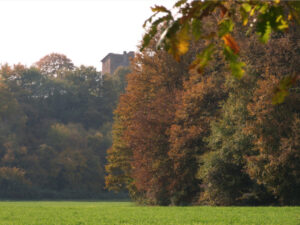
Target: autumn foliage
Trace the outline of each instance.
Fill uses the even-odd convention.
[[[111,146],[111,128],[113,117],[112,112],[116,105],[120,93],[125,85],[123,77],[129,72],[129,68],[120,68],[118,73],[104,77],[93,67],[83,66],[75,67],[70,59],[60,54],[50,54],[41,59],[37,64],[29,68],[23,65],[10,66],[4,64],[0,69],[0,197],[4,199],[13,198],[17,199],[64,198],[97,198],[111,195],[104,188],[104,183],[106,156],[106,150]]]
[[[267,45],[260,44],[253,34],[234,33],[235,40],[225,35],[224,40],[227,46],[232,46],[230,51],[239,52],[239,59],[247,63],[243,77],[236,78],[231,76],[227,66],[226,56],[221,48],[214,48],[214,54],[209,56],[211,63],[201,67],[201,74],[193,69],[199,68],[199,64],[192,66],[198,51],[208,51],[205,42],[196,41],[190,42],[189,50],[178,62],[165,51],[153,48],[155,41],[141,52],[132,63],[132,72],[128,77],[128,86],[121,98],[115,114],[113,145],[108,154],[106,185],[111,190],[127,189],[136,201],[148,204],[171,205],[201,204],[218,205],[300,204],[299,187],[300,181],[299,115],[300,111],[299,82],[292,80],[299,71],[298,64],[300,55],[299,36],[299,27],[291,25],[289,33],[274,34]],[[281,94],[285,91],[277,92],[280,87],[289,92],[284,96],[273,97]],[[241,42],[241,48],[235,48],[235,41]]]
[[[188,63],[184,64],[177,64],[174,59],[164,51],[155,52],[150,47],[148,51],[136,56],[133,62],[132,69],[132,73],[128,75],[128,85],[125,94],[121,96],[119,105],[115,112],[114,143],[108,154],[108,161],[107,170],[109,173],[106,180],[108,188],[116,189],[116,180],[120,181],[124,181],[132,196],[142,201],[146,199],[149,204],[170,204],[170,183],[173,176],[172,169],[173,165],[171,160],[168,156],[168,152],[170,147],[169,138],[169,129],[175,115],[177,99],[176,94],[182,87],[183,79],[186,75]]]

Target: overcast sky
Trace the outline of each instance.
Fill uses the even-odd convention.
[[[149,7],[158,4],[162,4],[171,7],[175,1],[169,0],[0,0],[0,64],[7,63],[11,65],[21,63],[30,66],[44,56],[53,52],[65,54],[69,58],[78,66],[82,64],[95,66],[98,70],[102,70],[100,61],[108,52],[119,53],[126,51],[137,51],[137,45],[142,37],[143,31],[142,24],[152,13]]]

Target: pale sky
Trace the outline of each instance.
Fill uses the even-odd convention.
[[[0,0],[0,64],[7,63],[11,65],[21,63],[29,66],[36,62],[45,55],[55,52],[64,54],[73,61],[76,66],[82,65],[89,65],[94,66],[101,71],[101,65],[100,61],[108,52],[119,53],[123,53],[123,51],[136,51],[144,31],[142,25],[147,18],[152,14],[149,6],[160,5],[164,5],[170,8],[177,1],[167,0]]]

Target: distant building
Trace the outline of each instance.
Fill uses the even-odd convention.
[[[134,58],[134,52],[132,51],[128,52],[124,51],[123,54],[120,54],[110,53],[107,55],[101,60],[102,64],[102,74],[108,74],[106,73],[113,74],[116,69],[120,66],[129,66],[130,62],[130,58]]]

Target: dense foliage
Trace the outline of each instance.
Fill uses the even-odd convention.
[[[241,43],[236,40],[233,34],[235,31],[240,29],[239,23],[248,28],[247,33],[255,32],[261,42],[267,43],[271,36],[272,32],[285,32],[295,23],[300,24],[300,3],[297,1],[282,1],[278,0],[270,1],[257,1],[249,0],[241,1],[235,0],[223,1],[215,0],[205,1],[207,0],[198,1],[178,0],[170,10],[163,6],[156,5],[152,8],[153,14],[144,24],[145,28],[149,23],[150,25],[143,38],[141,49],[142,51],[156,35],[160,33],[160,38],[157,44],[158,48],[163,48],[171,54],[178,62],[181,56],[187,53],[189,49],[189,45],[192,40],[206,40],[205,48],[198,53],[190,67],[191,70],[201,74],[219,47],[223,48],[223,54],[229,68],[233,76],[240,79],[244,74],[246,64],[239,57]],[[296,83],[299,78],[298,74],[290,74],[290,76],[281,80],[272,98],[274,103],[281,103],[288,94],[288,89]],[[216,19],[215,23],[208,32],[206,19],[212,16]]]
[[[176,29],[169,24],[167,36],[163,36],[167,49],[158,49],[154,46],[160,45],[160,37],[166,33],[165,26],[155,26],[162,21],[172,19],[168,17],[153,23],[145,41],[151,41],[143,46],[143,50],[133,63],[132,72],[128,77],[128,86],[115,112],[116,121],[113,130],[113,145],[108,154],[106,185],[110,190],[128,189],[135,200],[149,204],[174,204],[178,205],[193,204],[228,205],[261,204],[300,204],[300,159],[299,134],[300,98],[299,67],[300,53],[299,38],[300,32],[298,24],[289,24],[289,32],[268,33],[269,43],[260,43],[254,31],[247,31],[237,19],[234,23],[239,29],[229,31],[240,45],[238,60],[243,62],[243,76],[232,76],[232,65],[222,44],[222,39],[209,39],[213,44],[213,54],[208,52],[207,40],[189,40],[185,42],[180,39],[184,37],[184,20]],[[222,6],[217,1],[193,1],[190,5],[184,1],[179,1],[187,7],[182,7],[183,19],[193,19],[185,17],[198,5],[217,8]],[[201,33],[208,33],[220,22],[219,17],[211,12],[202,20]],[[266,3],[259,4],[272,8],[257,15],[259,22],[266,13],[284,6],[277,3]],[[173,50],[179,51],[186,44],[184,54],[176,55]],[[193,69],[206,60],[200,72]],[[166,9],[156,6],[154,10],[161,12]],[[199,58],[198,52],[205,55]],[[167,52],[175,54],[173,58]],[[195,57],[201,60],[195,63]],[[225,50],[228,46],[225,40]],[[235,19],[231,13],[230,18]]]
[[[47,55],[29,69],[20,64],[13,67],[5,65],[1,67],[0,94],[0,197],[52,196],[56,193],[82,193],[90,195],[101,193],[105,188],[116,191],[126,189],[135,201],[146,204],[167,205],[207,204],[211,205],[300,204],[300,66],[300,4],[295,1],[214,1],[195,1],[179,0],[174,7],[176,13],[161,6],[156,6],[152,9],[154,14],[144,25],[150,24],[141,44],[141,50],[132,61],[131,68],[120,68],[112,75],[103,76],[92,67],[75,67],[70,59],[60,54]]]
[[[129,72],[128,68],[121,68],[113,75],[108,75],[104,77],[92,67],[75,67],[69,58],[60,54],[51,54],[43,58],[32,67],[28,68],[22,65],[16,65],[12,67],[5,65],[1,67],[0,94],[1,103],[0,110],[0,197],[4,198],[67,197],[92,197],[104,191],[104,179],[105,173],[104,166],[106,162],[106,151],[111,145],[111,127],[113,119],[113,111],[117,103],[119,94],[124,91],[124,76]]]

